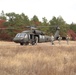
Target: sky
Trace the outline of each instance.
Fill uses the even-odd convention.
[[[62,16],[62,17],[66,23],[70,24],[73,23],[71,22],[76,23],[76,0],[0,0],[0,13],[1,13],[3,9],[4,13],[9,13],[14,12],[18,14],[19,14],[23,13],[29,17],[30,20],[35,14],[37,16],[40,21],[42,21],[42,18],[45,17],[46,17],[46,18],[48,21],[52,19],[54,15],[56,17]]]

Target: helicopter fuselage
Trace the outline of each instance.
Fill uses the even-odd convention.
[[[39,30],[34,29],[36,28],[31,28],[31,30],[27,30],[17,34],[13,40],[14,42],[19,43],[21,44],[19,45],[25,45],[23,44],[28,45],[29,43],[33,45],[38,43],[45,42],[51,42],[51,37],[47,35],[43,34],[45,33]],[[54,40],[56,40],[56,39],[59,35],[59,33],[60,27],[56,27],[56,31],[54,35]]]
[[[20,45],[25,45],[23,44],[28,45],[29,43],[33,45],[36,43],[46,42],[50,42],[51,41],[51,37],[43,34],[41,31],[36,31],[38,30],[34,31],[24,31],[20,33],[17,34],[13,40],[15,41],[13,42],[20,43]]]

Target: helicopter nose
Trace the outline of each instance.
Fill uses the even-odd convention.
[[[22,42],[25,40],[22,38],[14,38],[13,41],[17,43]]]

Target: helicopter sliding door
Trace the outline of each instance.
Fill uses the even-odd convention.
[[[45,36],[43,35],[39,35],[39,42],[45,42]]]
[[[30,34],[29,37],[30,40],[34,40],[34,38],[35,38],[33,34]]]
[[[33,46],[35,43],[35,38],[34,34],[30,34],[29,37],[29,41]]]

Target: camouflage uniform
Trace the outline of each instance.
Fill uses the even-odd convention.
[[[35,42],[36,46],[38,42],[38,37],[34,38],[36,39],[36,44]]]
[[[59,44],[61,44],[60,41],[62,40],[62,36],[61,38],[60,34],[58,38]]]
[[[67,35],[66,39],[67,43],[68,45],[69,43],[70,37]]]
[[[54,36],[52,34],[51,38],[51,42],[53,46],[54,44]]]

